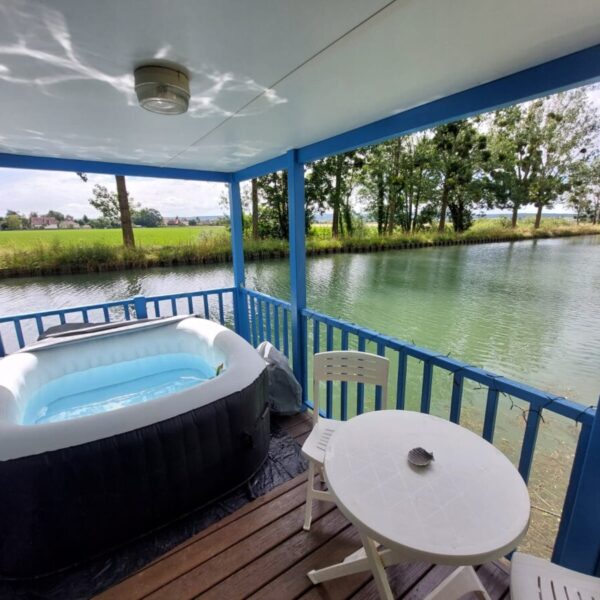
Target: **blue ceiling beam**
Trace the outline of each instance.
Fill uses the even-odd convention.
[[[281,155],[274,158],[264,161],[243,169],[237,172],[233,173],[233,181],[240,182],[269,174],[278,171],[287,169],[289,162],[286,155]]]
[[[583,50],[443,98],[368,124],[346,132],[303,147],[298,150],[298,160],[305,164],[322,158],[376,143],[395,137],[430,128],[442,124],[578,86],[591,83],[600,79],[600,44]]]
[[[144,165],[56,158],[47,157],[0,153],[0,167],[24,169],[94,173],[98,174],[119,175],[139,177],[147,177],[190,180],[229,183],[232,178],[232,173]]]

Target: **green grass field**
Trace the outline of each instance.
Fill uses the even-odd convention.
[[[26,250],[41,245],[51,246],[55,244],[68,245],[88,245],[102,244],[119,247],[122,243],[121,229],[81,229],[79,230],[35,230],[13,231],[0,231],[0,251],[13,250]],[[196,242],[209,237],[226,235],[226,230],[224,226],[192,226],[186,227],[134,228],[134,234],[137,246],[172,246]]]
[[[135,229],[136,249],[126,249],[122,247],[120,230],[60,230],[38,231],[0,231],[0,277],[65,273],[90,272],[191,264],[201,264],[230,261],[231,257],[230,236],[224,226],[197,226],[176,228]],[[480,219],[466,232],[458,234],[449,229],[442,233],[432,230],[407,233],[398,230],[391,236],[379,237],[375,227],[369,225],[361,228],[351,237],[332,239],[329,225],[314,225],[307,241],[307,253],[312,254],[335,252],[358,252],[462,243],[519,240],[577,235],[600,234],[600,227],[587,224],[577,225],[565,220],[550,218],[542,221],[542,226],[536,231],[528,220],[520,221],[517,229],[510,229],[507,219]],[[243,244],[247,260],[284,257],[288,252],[288,241],[275,239],[254,240],[246,239]]]

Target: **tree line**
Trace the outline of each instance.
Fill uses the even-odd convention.
[[[584,88],[498,110],[485,115],[461,120],[364,148],[319,160],[306,166],[305,193],[307,230],[318,213],[331,212],[333,237],[353,235],[365,217],[376,224],[379,235],[391,235],[397,230],[411,232],[424,228],[436,227],[441,232],[450,224],[455,232],[462,232],[469,228],[477,211],[485,209],[510,209],[512,227],[516,227],[519,211],[530,206],[535,208],[535,228],[539,228],[543,211],[561,202],[573,208],[578,221],[588,221],[597,224],[600,220],[600,165],[595,138],[598,131],[598,112]],[[289,238],[286,172],[277,172],[254,180],[244,196],[245,205],[251,216],[247,225],[253,238]]]

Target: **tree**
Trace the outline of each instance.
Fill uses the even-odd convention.
[[[103,215],[104,218],[114,222],[120,222],[122,233],[124,246],[128,248],[135,248],[135,243],[133,231],[130,203],[133,199],[130,199],[126,188],[125,176],[117,175],[115,177],[117,192],[109,192],[106,187],[96,184],[93,189],[93,198],[89,199],[90,204]],[[89,181],[86,173],[76,173],[85,182]]]
[[[490,195],[488,204],[490,208],[510,209],[512,213],[511,222],[511,227],[516,228],[519,210],[531,202],[531,184],[535,175],[535,153],[530,143],[532,121],[531,116],[523,106],[518,105],[497,111],[494,115],[491,124],[490,144],[491,158],[488,168],[488,188]]]
[[[159,227],[163,224],[163,219],[161,213],[157,210],[153,208],[142,208],[135,212],[134,215],[133,220],[135,224],[143,227],[147,227],[152,228]]]
[[[333,211],[332,224],[332,236],[336,238],[346,233],[352,235],[353,229],[351,199],[352,193],[357,181],[357,175],[363,164],[363,160],[359,152],[352,151],[323,159],[310,164],[307,169],[305,190],[307,209],[311,219],[316,210],[322,211],[327,204]]]
[[[58,211],[50,210],[47,212],[47,216],[55,218],[58,222],[61,222],[65,220],[65,215]]]
[[[257,240],[259,237],[259,214],[258,191],[258,183],[255,177],[251,182],[251,198],[252,232],[252,239]]]
[[[468,228],[472,220],[472,206],[481,200],[484,181],[481,167],[489,160],[486,136],[480,133],[475,126],[476,120],[462,120],[440,126],[435,129],[433,140],[440,179],[440,212],[439,231],[444,231],[446,215],[449,209],[455,232],[461,232]]]
[[[5,228],[9,230],[20,230],[22,227],[22,220],[19,215],[14,213],[10,214],[9,215],[7,211],[7,215],[4,221]]]
[[[534,149],[534,176],[531,183],[530,196],[537,209],[534,228],[539,228],[543,209],[552,206],[555,201],[570,188],[570,176],[577,161],[585,160],[588,147],[598,129],[598,118],[597,112],[590,102],[584,90],[580,89],[551,96],[546,99],[532,102],[529,106],[532,122],[530,142]]]
[[[578,223],[581,221],[588,221],[594,224],[600,223],[600,157],[596,157],[593,161],[578,161],[572,166],[572,170],[570,178],[570,188],[566,196],[566,202],[576,210],[576,219]]]

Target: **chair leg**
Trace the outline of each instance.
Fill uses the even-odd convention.
[[[313,492],[314,488],[315,466],[314,462],[311,460],[309,460],[308,476],[307,489],[305,511],[305,518],[303,528],[304,530],[309,531],[311,526],[312,516]]]

